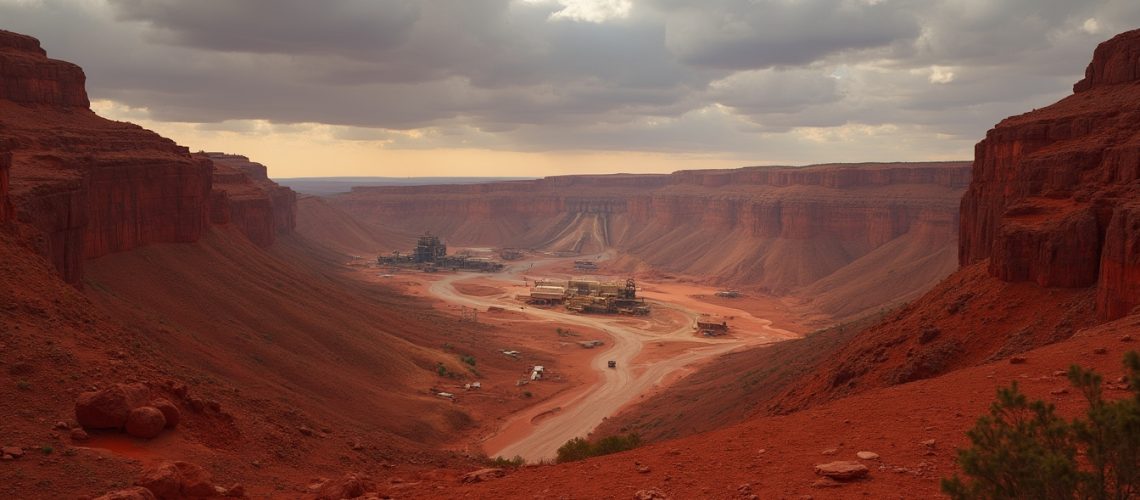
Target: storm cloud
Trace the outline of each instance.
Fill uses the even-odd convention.
[[[1140,4],[1131,0],[929,0],[403,0],[73,0],[0,0],[1,27],[39,37],[51,56],[79,63],[88,72],[90,95],[160,122],[187,122],[238,133],[253,133],[239,121],[333,126],[338,140],[373,141],[394,148],[477,147],[516,151],[600,151],[721,152],[735,157],[833,161],[808,147],[813,141],[873,141],[906,136],[905,148],[892,152],[902,159],[968,157],[971,144],[1005,115],[1045,105],[1069,92],[1098,42],[1140,23]],[[870,160],[876,149],[871,144],[849,145],[850,159]]]

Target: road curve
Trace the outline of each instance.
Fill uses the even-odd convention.
[[[574,437],[585,437],[607,417],[613,415],[622,407],[647,392],[673,372],[691,364],[746,346],[770,342],[772,338],[761,336],[733,339],[711,339],[694,337],[688,323],[667,335],[651,334],[619,324],[611,317],[578,315],[534,308],[529,308],[522,312],[533,317],[574,324],[606,331],[614,338],[611,347],[597,355],[590,366],[602,374],[599,381],[592,387],[567,401],[559,401],[560,410],[539,421],[528,435],[497,450],[486,450],[490,456],[521,457],[531,462],[555,459],[558,447]],[[441,300],[457,305],[479,308],[509,305],[497,299],[462,295],[453,285],[455,281],[470,278],[471,274],[453,274],[429,284],[429,292]],[[670,358],[646,365],[640,374],[635,375],[633,362],[645,343],[664,341],[702,342],[709,345],[684,351]],[[693,320],[697,313],[679,307],[670,306],[682,311]],[[607,360],[617,361],[614,370],[607,367]],[[513,274],[513,268],[500,273],[506,277]]]

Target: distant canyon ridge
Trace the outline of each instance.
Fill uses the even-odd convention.
[[[454,246],[516,247],[588,255],[615,248],[620,254],[609,270],[670,273],[730,286],[746,287],[778,295],[794,295],[813,301],[812,308],[842,319],[891,303],[916,297],[957,267],[959,202],[970,180],[970,161],[955,162],[834,164],[799,167],[752,167],[724,170],[681,171],[670,174],[637,175],[631,174],[563,176],[539,179],[464,185],[358,187],[347,193],[329,198],[328,203],[369,224],[414,234],[428,231],[442,236]]]

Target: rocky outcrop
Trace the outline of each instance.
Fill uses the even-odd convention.
[[[143,384],[117,384],[106,389],[85,392],[79,395],[75,405],[75,413],[76,419],[80,426],[89,429],[120,429],[124,427],[132,410],[144,405],[151,398],[151,390]]]
[[[260,163],[252,162],[245,156],[213,152],[196,154],[195,157],[211,161],[213,165],[213,190],[211,197],[210,220],[216,224],[234,224],[255,243],[261,246],[270,246],[275,240],[277,235],[292,232],[296,225],[296,193],[289,188],[280,186],[268,178],[266,167]]]
[[[72,64],[48,58],[34,38],[0,30],[0,223],[13,218],[29,229],[24,231],[32,246],[51,260],[66,282],[80,283],[84,261],[150,244],[192,242],[201,239],[211,222],[228,223],[232,218],[254,242],[265,247],[273,243],[275,234],[291,231],[295,223],[295,194],[267,179],[265,167],[231,155],[223,160],[239,165],[216,167],[208,156],[193,157],[186,148],[136,125],[102,119],[89,110],[82,69]]]
[[[1136,82],[1140,80],[1140,30],[1133,30],[1119,35],[1099,45],[1094,52],[1093,59],[1086,69],[1085,78],[1074,85],[1074,93],[1080,93],[1101,86]]]
[[[80,67],[70,63],[48,59],[38,40],[32,37],[7,31],[0,30],[0,99],[18,103],[50,106],[88,108],[89,102],[85,89],[85,76]]]
[[[17,219],[33,229],[33,245],[50,258],[67,282],[79,282],[84,260],[156,242],[184,242],[197,240],[206,228],[205,209],[210,189],[210,163],[192,159],[186,149],[136,125],[101,119],[88,109],[82,70],[69,63],[48,59],[34,38],[3,31],[0,35],[0,150],[10,154],[10,193]]]
[[[1122,34],[1098,46],[1084,78],[1074,86],[1075,94],[1045,108],[1001,121],[976,147],[973,180],[961,204],[960,264],[967,265],[988,259],[989,274],[1008,282],[1031,281],[1046,287],[1097,287],[1097,316],[1104,321],[1123,316],[1140,304],[1140,286],[1136,285],[1140,270],[1140,232],[1134,200],[1140,198],[1140,136],[1136,130],[1140,119],[1140,30]]]

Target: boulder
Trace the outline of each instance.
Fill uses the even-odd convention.
[[[325,481],[314,491],[313,496],[309,497],[312,500],[334,500],[349,499],[364,496],[367,492],[376,490],[376,486],[369,476],[364,474],[349,473],[339,480],[333,481]]]
[[[158,398],[149,405],[161,411],[165,419],[165,428],[172,429],[176,427],[180,421],[180,410],[173,403],[166,399]]]
[[[167,423],[163,413],[159,409],[149,406],[143,406],[131,410],[126,421],[126,432],[131,436],[149,439],[158,436],[166,426]]]
[[[218,496],[218,489],[212,481],[212,478],[209,472],[197,465],[185,462],[175,462],[174,464],[180,473],[182,494],[191,497],[205,497]]]
[[[815,470],[816,474],[839,481],[847,481],[861,478],[867,476],[869,469],[864,465],[860,463],[852,461],[837,461],[824,464],[816,465]]]
[[[135,482],[136,485],[146,488],[153,493],[159,499],[170,499],[179,497],[181,494],[181,474],[178,468],[173,462],[163,462],[144,468],[141,475]]]
[[[101,390],[85,392],[78,396],[75,406],[75,416],[80,426],[89,429],[120,429],[125,426],[128,416],[133,409],[143,405],[149,399],[150,391],[144,384],[118,384]]]
[[[195,498],[204,498],[221,496],[218,489],[212,482],[210,474],[204,469],[194,464],[186,462],[162,462],[146,468],[135,484],[150,490],[160,500],[170,499]]]
[[[859,459],[868,460],[875,460],[880,458],[879,454],[869,451],[861,451],[856,454]]]
[[[89,439],[88,433],[81,428],[75,428],[70,431],[69,435],[71,440],[77,442],[81,442],[85,441]]]

